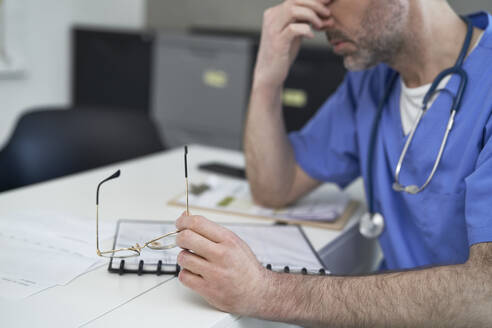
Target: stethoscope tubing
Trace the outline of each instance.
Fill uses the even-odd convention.
[[[450,132],[453,128],[456,115],[461,106],[464,93],[466,89],[468,81],[468,76],[462,67],[470,46],[473,33],[473,26],[470,20],[465,17],[462,17],[467,24],[467,32],[464,43],[459,56],[454,66],[443,71],[438,75],[431,85],[429,90],[424,97],[422,110],[419,114],[413,126],[409,136],[400,155],[395,171],[395,181],[392,186],[395,191],[416,194],[420,192],[428,186],[436,172],[442,157]],[[420,122],[428,109],[428,105],[433,96],[437,93],[442,91],[451,94],[453,101],[444,136],[431,172],[424,183],[421,187],[414,185],[404,186],[400,184],[399,179],[404,160]],[[398,72],[394,72],[390,78],[385,93],[378,106],[371,130],[367,168],[367,191],[368,209],[370,218],[361,221],[361,224],[374,224],[373,216],[375,215],[373,187],[374,187],[373,172],[374,156],[379,125],[385,105],[388,101],[395,82],[398,76]],[[455,97],[448,89],[437,89],[443,80],[450,75],[458,75],[461,80]],[[372,229],[369,227],[361,227],[360,231],[380,231],[379,234],[382,233],[382,229]],[[373,238],[378,236],[365,236],[369,238]],[[384,218],[381,223],[384,225]]]

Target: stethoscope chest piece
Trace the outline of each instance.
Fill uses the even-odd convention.
[[[379,213],[365,213],[362,217],[359,226],[359,230],[362,235],[367,238],[372,239],[379,237],[382,233],[384,229],[385,225],[383,216]]]

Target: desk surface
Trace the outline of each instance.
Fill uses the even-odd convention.
[[[160,323],[182,327],[228,327],[236,321],[237,317],[214,309],[197,295],[181,285],[177,279],[169,276],[146,275],[142,276],[110,274],[107,270],[107,265],[79,277],[65,286],[55,287],[20,301],[0,301],[0,325],[8,327],[34,325],[69,327],[85,325],[90,326],[105,326],[132,327]],[[161,220],[175,220],[184,209],[167,205],[167,201],[184,190],[183,165],[183,149],[176,149],[135,160],[125,162],[0,194],[0,220],[9,220],[9,213],[27,209],[53,211],[86,218],[89,224],[95,224],[95,194],[97,183],[118,169],[122,171],[121,178],[114,182],[106,184],[101,195],[101,218],[121,218]],[[240,165],[244,164],[243,156],[239,152],[194,145],[189,147],[189,182],[204,180],[206,174],[197,170],[198,164],[208,161],[220,161]],[[340,235],[340,232],[313,228],[305,228],[306,233],[316,249],[320,249]],[[212,212],[202,211],[203,215],[217,222],[260,222],[262,221]],[[360,200],[359,186],[349,193]]]

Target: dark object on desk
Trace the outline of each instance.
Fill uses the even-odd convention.
[[[202,170],[235,178],[246,179],[246,176],[245,169],[243,168],[230,165],[216,162],[213,162],[209,163],[204,163],[199,165],[199,169]]]
[[[0,153],[0,191],[11,189],[94,168],[160,151],[164,149],[156,130],[148,116],[138,113],[92,109],[78,110],[69,109],[65,110],[36,110],[23,115],[18,122],[8,143]]]
[[[154,36],[150,31],[129,30],[101,29],[82,27],[77,27],[72,30],[72,95],[73,105],[79,108],[87,108],[87,106],[95,106],[146,113],[150,112],[152,59],[152,51]]]

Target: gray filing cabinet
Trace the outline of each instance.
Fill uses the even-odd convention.
[[[252,57],[250,41],[243,38],[186,35],[160,32],[157,36],[154,48],[153,97],[152,114],[157,124],[164,142],[169,147],[174,147],[189,143],[196,143],[233,149],[241,149],[243,125],[251,80]]]

